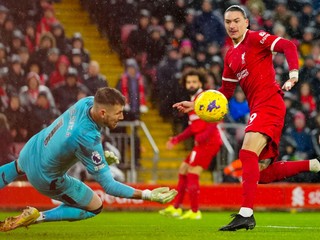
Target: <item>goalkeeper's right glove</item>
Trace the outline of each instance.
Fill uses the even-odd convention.
[[[153,201],[161,203],[166,203],[172,201],[177,194],[178,193],[175,189],[171,189],[170,191],[169,187],[160,187],[153,190],[152,191],[147,189],[142,191],[142,199],[147,200]]]
[[[108,164],[109,165],[116,163],[114,164],[119,164],[120,162],[118,158],[113,152],[109,151],[104,151],[104,153],[106,160]]]

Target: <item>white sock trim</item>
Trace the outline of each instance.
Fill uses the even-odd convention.
[[[249,217],[253,215],[253,209],[245,207],[241,207],[239,213],[241,216],[245,217]]]

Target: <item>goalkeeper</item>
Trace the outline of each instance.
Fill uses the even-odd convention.
[[[80,100],[66,111],[49,126],[31,138],[23,148],[17,160],[0,167],[0,190],[21,175],[25,174],[32,185],[41,193],[51,198],[63,202],[60,206],[47,211],[39,212],[36,208],[28,207],[18,216],[5,219],[0,225],[0,231],[8,231],[19,227],[28,226],[34,223],[58,221],[76,221],[94,217],[102,211],[103,205],[101,199],[94,191],[81,181],[66,174],[69,168],[80,160],[88,171],[107,193],[114,196],[126,198],[141,199],[164,203],[171,201],[177,194],[176,190],[165,187],[152,190],[139,190],[113,180],[107,161],[116,162],[115,156],[109,152],[105,154],[102,147],[100,131],[102,127],[115,128],[118,122],[123,119],[123,110],[125,103],[125,98],[117,89],[105,87],[99,89],[94,97],[87,97]]]

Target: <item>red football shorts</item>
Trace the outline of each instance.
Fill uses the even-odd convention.
[[[284,103],[283,98],[280,94],[276,94],[275,96],[271,98],[261,106],[257,107],[250,112],[250,117],[248,123],[246,127],[245,132],[259,132],[266,135],[270,138],[266,146],[261,153],[259,157],[259,160],[267,159],[270,158],[274,160],[278,157],[279,154],[278,149],[284,123],[286,108]]]
[[[201,146],[194,146],[191,152],[187,157],[184,162],[188,163],[189,165],[194,167],[196,166],[200,166],[204,169],[207,169],[209,166],[214,157],[216,156],[219,151],[222,144],[219,142],[216,144]]]

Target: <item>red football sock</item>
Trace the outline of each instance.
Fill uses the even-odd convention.
[[[295,175],[299,173],[309,171],[309,160],[302,160],[300,161],[281,161],[275,162],[271,164],[265,169],[261,171],[259,183],[268,183],[285,179],[286,177],[290,177]]]
[[[199,175],[191,173],[188,173],[187,176],[188,181],[188,185],[187,187],[190,199],[191,209],[193,212],[197,212],[199,208],[199,191],[200,193],[199,184]]]
[[[243,198],[242,207],[253,208],[255,195],[256,194],[257,186],[259,179],[260,172],[259,171],[258,158],[257,154],[251,151],[247,150],[241,149],[239,153],[239,157],[242,163],[242,170],[243,168],[242,178]]]
[[[177,188],[178,193],[176,197],[175,196],[175,201],[174,206],[175,208],[179,208],[179,207],[183,201],[185,193],[187,186],[187,175],[185,175],[179,174],[179,178]]]

